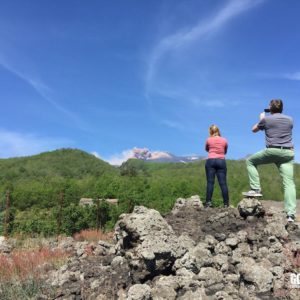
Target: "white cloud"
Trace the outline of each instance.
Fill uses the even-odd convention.
[[[111,156],[106,159],[103,159],[112,165],[121,165],[121,164],[129,159],[134,157],[134,154],[132,149],[127,149],[129,150],[125,150],[121,152],[123,153],[115,154]]]
[[[63,139],[40,137],[33,134],[27,133],[14,132],[2,129],[0,129],[0,157],[3,158],[32,155],[40,153],[46,151],[54,150],[58,148],[62,148],[70,145],[73,141]]]
[[[159,66],[161,61],[164,57],[168,53],[177,49],[183,46],[183,45],[187,46],[188,44],[198,40],[208,34],[213,33],[224,27],[230,20],[242,13],[265,1],[263,0],[232,0],[224,7],[213,17],[204,22],[201,20],[194,26],[187,30],[181,30],[171,35],[167,36],[157,43],[153,50],[149,60],[146,76],[146,95],[148,95],[154,87],[153,86],[154,81],[155,77],[159,70]]]
[[[258,72],[260,73],[256,73],[256,75],[262,78],[266,79],[284,79],[291,80],[300,81],[300,72],[281,73],[271,72],[273,73],[262,72]]]
[[[102,159],[99,154],[98,152],[94,151],[90,153],[96,157],[96,158],[101,159]]]
[[[296,80],[299,81],[300,79],[300,72],[297,72],[293,73],[288,73],[283,75],[282,77],[286,79],[292,80]]]
[[[145,95],[147,100],[150,113],[162,124],[175,130],[186,131],[190,131],[191,125],[193,118],[193,112],[203,113],[203,109],[221,108],[227,106],[236,106],[240,103],[231,99],[225,98],[217,88],[210,88],[219,85],[214,83],[213,69],[209,70],[206,63],[198,66],[194,58],[201,62],[200,56],[202,52],[198,50],[199,42],[203,42],[201,46],[206,47],[210,41],[207,37],[216,37],[216,33],[223,29],[235,18],[264,2],[266,0],[230,0],[225,2],[223,7],[217,11],[209,18],[205,19],[201,18],[194,24],[189,27],[185,27],[159,40],[153,47],[148,59],[145,77]],[[178,116],[180,116],[183,109],[186,113],[192,116],[178,121]],[[194,46],[197,46],[197,51],[193,52]]]
[[[155,151],[151,153],[151,159],[156,159],[167,158],[171,158],[171,156],[168,152],[160,151]]]

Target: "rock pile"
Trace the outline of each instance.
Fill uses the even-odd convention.
[[[124,257],[129,260],[129,264],[132,270],[132,281],[138,283],[153,279],[155,276],[163,274],[170,274],[175,261],[182,256],[188,250],[179,241],[171,227],[156,210],[146,208],[142,206],[136,206],[132,214],[122,215],[116,227],[116,237],[117,241],[116,248],[116,254]]]
[[[76,243],[70,239],[58,246],[62,248],[72,250],[74,254],[67,264],[47,277],[47,283],[57,290],[55,299],[127,299],[131,300],[190,299],[212,299],[216,300],[243,299],[300,299],[300,290],[290,286],[291,274],[300,273],[300,231],[298,226],[287,224],[284,214],[270,210],[265,211],[259,202],[245,199],[240,202],[238,208],[204,208],[198,201],[196,196],[189,199],[179,199],[171,213],[163,217],[157,211],[140,206],[135,207],[132,213],[121,215],[115,230],[116,244],[110,244],[100,241],[94,244]],[[47,295],[40,295],[41,300]]]

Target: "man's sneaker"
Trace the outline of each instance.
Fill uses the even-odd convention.
[[[292,213],[291,215],[287,215],[287,221],[290,222],[295,222],[295,217]]]
[[[206,202],[204,205],[205,208],[212,207],[212,202]]]
[[[247,192],[245,192],[241,193],[245,196],[252,197],[261,197],[262,195],[261,190],[259,189],[251,189],[251,190]]]

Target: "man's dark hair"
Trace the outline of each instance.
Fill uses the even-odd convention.
[[[282,113],[283,109],[283,103],[281,99],[274,99],[270,101],[270,111],[273,113]]]

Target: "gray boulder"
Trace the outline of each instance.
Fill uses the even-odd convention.
[[[205,281],[204,286],[207,287],[223,282],[224,277],[222,273],[222,272],[216,270],[216,269],[209,267],[207,268],[202,268],[197,276],[198,280],[203,281]]]
[[[132,286],[131,286],[129,290],[128,291],[127,300],[150,300],[151,298],[151,288],[146,284],[136,284]]]
[[[197,246],[192,249],[188,252],[181,258],[177,260],[174,266],[176,270],[183,268],[184,268],[196,274],[199,273],[200,269],[205,266],[209,266],[213,264],[212,256],[211,252],[207,249],[208,245],[205,243],[201,243],[201,242],[197,244]]]
[[[171,300],[176,299],[177,295],[177,290],[178,290],[180,286],[178,280],[178,278],[174,276],[161,276],[156,280],[151,292],[153,300],[158,300],[169,299]]]
[[[260,201],[254,198],[244,198],[239,202],[237,207],[241,217],[246,218],[250,216],[261,217],[263,217],[265,214],[265,210],[263,206]]]
[[[255,287],[257,293],[261,293],[268,292],[272,289],[273,275],[270,271],[265,268],[264,267],[257,264],[243,264],[240,268],[240,273],[244,281],[248,283],[252,283]]]
[[[178,258],[182,257],[187,250],[181,246],[173,230],[158,212],[153,209],[148,209],[142,206],[136,206],[131,214],[123,214],[115,228],[115,236],[117,241],[116,248],[116,254],[130,256],[132,260],[131,260],[130,264],[134,281],[138,283],[141,279],[148,278],[152,278],[162,273],[165,274],[170,273],[174,263]]]
[[[223,291],[220,291],[216,293],[214,297],[214,300],[232,300],[233,298],[227,293]]]
[[[181,210],[184,208],[200,209],[203,208],[203,204],[201,201],[199,196],[198,195],[194,195],[189,198],[186,199],[182,198],[178,198],[175,203],[172,210],[172,214],[176,214]]]
[[[196,242],[189,237],[185,232],[184,234],[180,235],[178,239],[178,241],[180,245],[183,249],[185,249],[189,250],[195,247],[196,246]]]
[[[283,222],[275,221],[273,222],[268,223],[264,230],[264,233],[269,236],[274,236],[280,240],[286,240],[289,234],[288,233]]]
[[[205,300],[212,299],[206,296],[204,288],[198,288],[195,290],[189,290],[181,296],[180,296],[176,299],[181,300]]]

